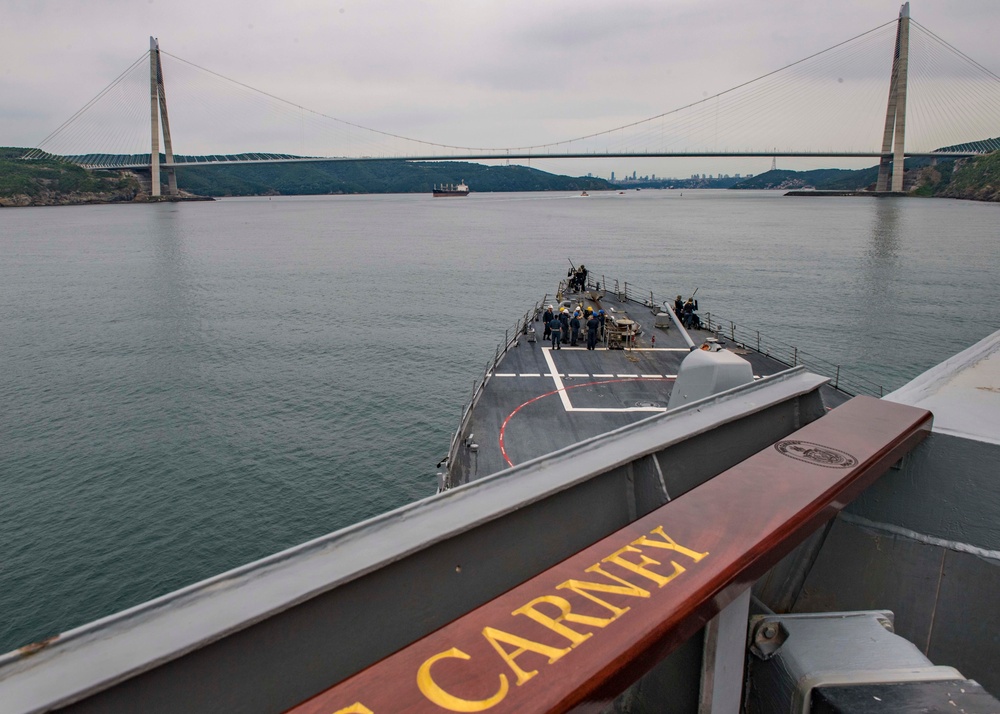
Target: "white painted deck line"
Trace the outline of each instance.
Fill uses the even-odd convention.
[[[573,408],[568,411],[576,412],[599,413],[605,413],[644,412],[662,412],[667,411],[667,407],[633,407],[629,408]]]
[[[551,371],[543,376],[552,378],[565,411],[569,413],[616,413],[639,412],[662,412],[667,411],[667,407],[638,407],[616,408],[579,408],[572,405],[569,396],[561,378],[565,376],[572,378],[640,378],[639,374],[581,374],[573,373],[566,375],[557,372],[551,352],[551,348],[543,348],[542,353]],[[640,375],[644,378],[676,378],[676,375]],[[675,347],[662,351],[678,351]],[[679,351],[689,351],[685,349]]]
[[[556,376],[562,377],[575,378],[604,378],[627,377],[638,377],[635,375],[596,374],[582,373],[572,373],[566,374],[560,373]],[[523,377],[521,378],[553,377],[552,373],[545,373],[544,375],[539,373],[494,373],[490,376],[496,377],[509,378]],[[676,379],[676,374],[642,374],[637,376],[648,379]],[[759,376],[755,376],[754,379],[759,379]]]
[[[572,411],[572,406],[566,393],[563,383],[555,366],[551,354],[552,348],[542,350],[542,353],[550,370],[553,380],[564,408],[567,412]]]

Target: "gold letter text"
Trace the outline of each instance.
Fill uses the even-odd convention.
[[[697,563],[710,553],[706,552],[700,553],[682,546],[677,543],[665,533],[661,525],[651,531],[651,534],[655,534],[662,537],[663,541],[650,539],[648,536],[644,536],[632,542],[632,546],[646,546],[671,550],[690,558]]]
[[[455,658],[465,660],[472,659],[469,655],[456,648],[437,654],[426,660],[420,667],[417,674],[417,685],[426,698],[441,707],[456,712],[480,712],[495,706],[506,696],[509,687],[507,678],[504,674],[499,675],[500,687],[497,693],[487,699],[481,700],[465,700],[450,694],[437,685],[431,676],[431,666],[438,660],[448,658]]]
[[[527,651],[531,651],[547,657],[550,664],[556,661],[569,652],[572,648],[559,649],[519,637],[487,626],[483,631],[484,636],[507,663],[510,668],[517,676],[517,686],[521,685],[537,674],[537,670],[529,672],[523,671],[515,662],[517,657]],[[506,652],[500,644],[502,642],[519,648],[510,653]]]
[[[622,584],[619,586],[572,579],[558,585],[556,589],[568,589],[610,610],[614,616],[609,621],[616,619],[629,610],[629,607],[619,608],[599,598],[587,591],[597,591],[636,597],[648,598],[650,594],[647,590],[640,588],[625,580],[602,570],[599,563],[586,568],[585,572],[596,573]]]
[[[644,567],[651,564],[661,565],[661,563],[642,554],[638,548],[628,545],[602,560],[602,562],[610,562],[651,580],[661,588],[686,569],[671,561],[674,570],[668,577],[650,570]],[[623,553],[639,553],[641,563],[637,563],[627,560],[623,557]]]
[[[564,598],[550,595],[537,598],[511,613],[515,615],[521,614],[526,616],[570,640],[573,649],[590,637],[593,633],[579,633],[562,624],[563,620],[574,623],[602,628],[614,620],[611,618],[600,618],[576,614],[571,612],[571,604]],[[542,602],[552,604],[561,611],[563,615],[553,618],[538,611],[535,606]]]

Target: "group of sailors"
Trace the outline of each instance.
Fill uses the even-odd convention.
[[[576,346],[581,338],[581,329],[586,328],[587,350],[595,350],[599,335],[603,337],[606,317],[604,310],[595,311],[590,307],[583,308],[578,306],[571,314],[567,307],[561,307],[557,313],[552,305],[547,305],[541,319],[544,325],[543,339],[551,339],[552,349],[556,350],[561,349],[562,344]]]
[[[702,324],[700,318],[697,313],[698,307],[698,302],[693,297],[689,297],[685,303],[681,295],[677,295],[674,304],[674,313],[687,329],[702,329]]]

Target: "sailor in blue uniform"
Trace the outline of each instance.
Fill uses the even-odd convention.
[[[561,342],[564,344],[568,343],[569,339],[569,316],[567,308],[562,308],[560,312],[559,319],[561,324],[562,334]]]
[[[576,346],[577,344],[581,324],[579,312],[575,312],[569,322],[569,326],[571,331],[571,337],[570,346]]]
[[[596,346],[599,323],[598,316],[591,314],[586,324],[587,330],[587,350],[594,350]]]
[[[547,324],[546,329],[550,332],[552,347],[552,349],[560,350],[560,343],[562,324],[561,320],[557,317],[553,317]]]
[[[548,305],[542,317],[543,325],[544,323],[543,339],[549,339],[550,335],[550,324],[554,316],[553,307],[552,305]]]

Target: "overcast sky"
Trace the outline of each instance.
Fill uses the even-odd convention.
[[[478,146],[511,146],[563,139],[648,117],[719,92],[835,44],[897,17],[898,2],[867,0],[661,0],[483,1],[232,0],[0,0],[0,145],[35,146],[147,50],[149,35],[157,36],[164,51],[314,110],[374,128],[436,142]],[[911,17],[1000,75],[1000,0],[914,0]],[[770,159],[727,161],[582,161],[543,162],[539,167],[565,173],[607,175],[611,169],[686,176],[693,171],[759,172],[769,167]],[[175,130],[175,152],[209,152],[207,133],[194,146]],[[224,128],[228,139],[246,130],[249,143],[255,133],[235,119]],[[292,130],[287,151],[298,152],[300,139]]]

